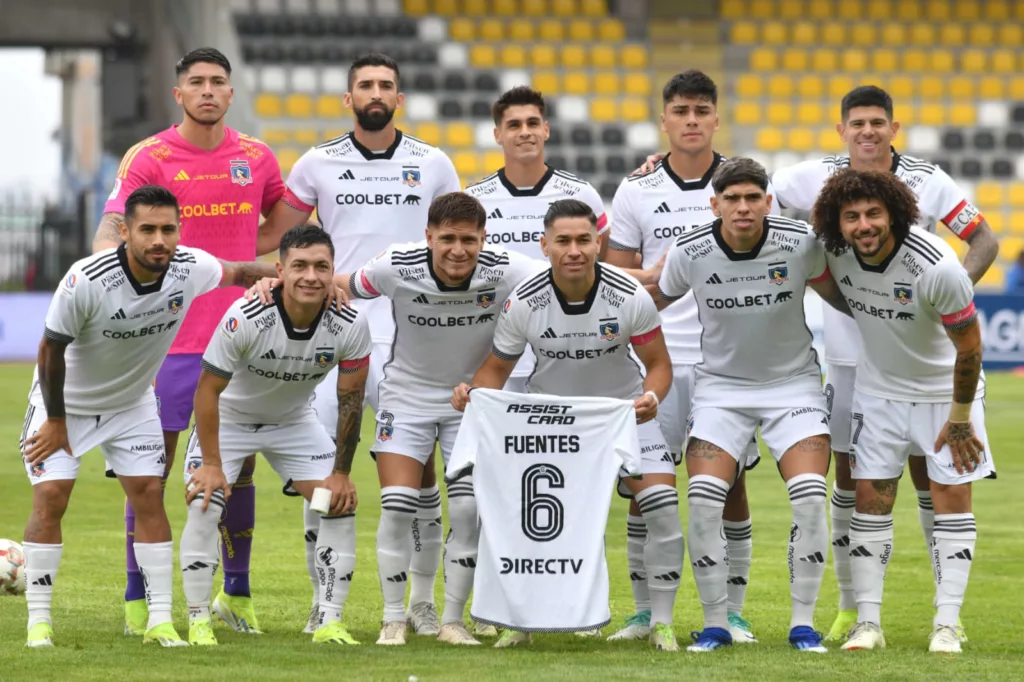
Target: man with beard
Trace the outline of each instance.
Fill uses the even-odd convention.
[[[231,65],[224,55],[214,48],[200,48],[185,55],[176,65],[177,83],[173,95],[183,110],[182,122],[134,145],[124,156],[93,243],[93,253],[119,246],[127,196],[142,185],[155,184],[173,191],[181,206],[181,245],[201,248],[219,258],[245,262],[277,248],[277,242],[261,241],[261,250],[257,251],[260,214],[267,215],[284,192],[280,169],[272,151],[260,141],[225,126],[224,117],[232,101]],[[202,355],[222,315],[242,291],[230,288],[203,296],[195,303],[158,374],[155,387],[169,471],[173,463],[179,433],[189,428]],[[255,491],[252,477],[254,457],[248,459],[239,476],[220,525],[225,588],[215,598],[214,609],[218,616],[239,632],[259,632],[249,589],[249,568],[255,512]],[[147,620],[144,580],[134,559],[135,510],[126,502],[125,511],[128,580],[125,595],[125,634],[143,634]]]
[[[260,229],[260,245],[276,244],[287,229],[307,221],[315,208],[321,225],[335,241],[335,272],[353,273],[393,244],[419,241],[427,224],[428,210],[435,197],[460,190],[459,178],[450,159],[442,151],[396,129],[392,119],[397,108],[404,104],[398,64],[387,55],[372,53],[357,58],[349,68],[349,91],[344,96],[345,105],[354,111],[354,130],[309,150],[296,163],[289,176],[285,196]],[[432,459],[426,464],[409,542],[413,544],[408,618],[417,634],[437,636],[440,628],[433,597],[442,541],[440,497]],[[390,306],[384,297],[352,304],[367,316],[374,344],[367,383],[366,399],[376,412],[379,408],[377,387],[383,377],[382,367],[391,353],[394,329]],[[329,434],[336,432],[337,398],[331,387],[337,382],[333,372],[315,392],[313,406]],[[307,629],[312,633],[318,610],[313,563],[319,517],[306,507],[305,520],[307,562],[314,587],[314,602]],[[413,267],[398,275],[410,282],[421,277]]]

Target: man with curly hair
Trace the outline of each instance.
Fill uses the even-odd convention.
[[[933,652],[956,653],[961,652],[960,612],[975,551],[976,527],[971,507],[971,482],[996,475],[985,433],[981,334],[974,303],[971,277],[944,240],[917,226],[921,214],[914,192],[893,173],[844,169],[833,174],[825,184],[812,210],[813,228],[826,247],[828,267],[847,300],[863,342],[853,395],[849,462],[856,489],[849,536],[849,557],[858,617],[842,649],[869,649],[885,647],[880,621],[884,576],[893,551],[893,508],[899,480],[911,454],[925,461],[936,518],[930,550],[936,579],[935,614],[929,649]]]

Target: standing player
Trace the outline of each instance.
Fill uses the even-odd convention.
[[[711,177],[724,159],[713,148],[713,134],[718,128],[716,83],[701,71],[691,70],[673,76],[663,89],[662,129],[667,135],[671,151],[660,160],[648,174],[624,178],[614,197],[608,263],[625,268],[633,267],[639,254],[644,268],[656,263],[677,238],[713,221]],[[673,364],[673,388],[659,410],[659,421],[674,461],[678,464],[685,440],[685,429],[690,413],[694,382],[694,368],[701,360],[700,340],[702,331],[694,296],[688,295],[662,312],[663,331]],[[742,616],[752,556],[752,529],[745,485],[745,475],[742,471],[727,495],[723,518],[729,557],[728,600],[728,628],[735,643],[756,642],[749,623]],[[627,553],[630,577],[637,612],[627,620],[626,627],[608,639],[642,639],[648,635],[650,618],[649,573],[642,562],[647,529],[635,501],[631,501],[627,522]],[[744,457],[750,468],[758,461],[757,443],[753,441]]]
[[[859,86],[843,97],[837,130],[849,149],[848,155],[828,157],[777,170],[771,178],[781,207],[810,210],[826,180],[834,173],[845,168],[891,172],[913,190],[921,209],[919,226],[934,233],[938,221],[970,245],[963,263],[973,283],[979,281],[995,259],[999,248],[996,238],[981,214],[970,202],[965,192],[941,169],[930,163],[897,153],[891,144],[901,126],[893,117],[893,101],[885,91],[875,86]],[[829,633],[829,639],[841,639],[857,619],[848,547],[855,492],[848,453],[851,433],[851,408],[861,336],[855,323],[825,306],[825,358],[828,365],[827,390],[836,465],[836,476],[831,508],[835,570],[840,590],[839,612]],[[920,520],[927,546],[931,547],[935,515],[925,458],[911,456],[909,469],[917,492]]]
[[[825,478],[829,460],[829,432],[819,366],[804,319],[805,286],[812,286],[825,300],[842,308],[846,305],[826,268],[824,251],[806,223],[768,215],[771,203],[765,169],[751,159],[735,158],[721,163],[712,178],[714,222],[679,237],[670,251],[659,284],[661,308],[693,291],[702,324],[701,361],[695,368],[695,385],[685,454],[688,476],[690,558],[704,611],[704,632],[696,633],[689,651],[706,652],[732,644],[727,617],[728,554],[722,531],[723,510],[727,494],[757,426],[787,485],[793,516],[788,552],[792,606],[789,640],[794,649],[824,653],[820,635],[813,629],[813,616],[828,551]]]
[[[261,213],[266,216],[284,192],[279,166],[271,150],[260,141],[228,128],[223,121],[232,101],[231,64],[218,50],[204,47],[187,54],[175,66],[178,82],[173,95],[183,111],[182,122],[129,148],[122,162],[93,243],[93,253],[117,246],[127,198],[139,186],[152,183],[170,189],[181,203],[181,244],[204,249],[219,258],[244,261],[277,248],[268,242],[257,254],[257,235]],[[195,303],[156,378],[156,393],[164,437],[168,472],[173,464],[179,433],[189,427],[202,354],[221,315],[241,292],[234,288],[205,295]],[[221,525],[224,586],[214,603],[217,614],[234,629],[244,632],[258,632],[249,585],[249,569],[255,513],[255,491],[252,479],[254,460],[247,461],[235,485]],[[148,618],[143,580],[134,559],[135,512],[130,503],[126,503],[125,513],[128,578],[125,594],[125,634],[142,634]]]
[[[287,232],[281,240],[277,273],[284,286],[275,290],[272,303],[236,301],[225,314],[203,358],[203,368],[196,394],[196,425],[189,443],[188,457],[203,462],[186,482],[188,520],[181,537],[180,562],[190,621],[189,640],[193,645],[217,645],[210,623],[210,591],[217,564],[217,524],[220,512],[247,455],[260,450],[279,474],[308,501],[317,486],[332,491],[330,511],[320,519],[316,549],[316,567],[322,595],[314,643],[358,644],[341,624],[341,614],[355,567],[355,526],[356,490],[349,476],[360,433],[363,397],[372,343],[365,317],[352,309],[327,307],[324,298],[332,286],[334,249],[330,236],[315,226],[299,226]],[[313,389],[335,364],[339,367],[336,385],[339,406],[337,438],[335,442],[318,421],[310,405]]]
[[[104,251],[74,263],[51,302],[32,387],[21,444],[26,471],[33,485],[33,509],[25,530],[28,619],[28,647],[52,646],[51,599],[63,548],[61,524],[78,472],[81,456],[98,445],[138,513],[137,538],[133,551],[144,578],[145,594],[149,606],[143,641],[169,646],[183,645],[171,622],[173,544],[161,492],[166,459],[152,383],[195,297],[221,286],[248,286],[257,277],[273,274],[268,263],[226,263],[201,250],[179,246],[179,204],[166,188],[149,185],[137,189],[126,199],[120,233],[123,242],[118,248]]]
[[[261,230],[261,244],[274,244],[287,229],[307,221],[315,208],[322,227],[330,234],[336,245],[335,271],[350,274],[393,244],[420,240],[432,199],[461,188],[452,162],[442,151],[396,129],[392,119],[396,109],[404,104],[398,65],[384,54],[368,54],[355,60],[349,68],[349,91],[344,96],[355,117],[353,131],[309,150],[297,162],[289,175],[284,201],[278,205]],[[436,635],[439,628],[433,595],[442,539],[440,496],[432,460],[424,469],[414,527],[408,542],[420,549],[412,554],[409,620],[418,634]],[[377,389],[384,364],[391,352],[395,326],[386,302],[381,300],[355,302],[356,308],[367,315],[374,343],[368,379],[367,402],[377,411]],[[337,409],[335,392],[323,389],[316,391],[313,406],[329,434],[334,432]],[[307,562],[311,568],[318,519],[306,511]],[[326,379],[324,386],[333,386],[334,375]],[[316,611],[315,603],[310,615],[311,623]]]
[[[854,313],[865,351],[858,362],[852,409],[853,433],[848,457],[856,484],[856,500],[850,530],[850,559],[858,616],[843,649],[868,649],[886,646],[880,623],[884,577],[893,549],[893,508],[898,482],[910,454],[926,463],[936,515],[930,551],[936,570],[936,609],[929,647],[931,652],[960,653],[961,635],[958,623],[976,545],[976,524],[971,505],[971,482],[996,475],[985,433],[981,334],[974,303],[972,280],[945,241],[917,226],[921,213],[914,192],[888,172],[843,169],[829,177],[812,211],[815,228],[829,253],[828,263]]]
[[[643,467],[642,479],[620,479],[634,496],[647,525],[649,538],[645,546],[645,564],[653,575],[650,643],[661,650],[678,651],[672,627],[672,613],[681,575],[684,549],[674,478],[674,462],[663,458],[669,453],[655,417],[671,385],[671,364],[652,299],[637,280],[615,267],[598,263],[597,217],[587,204],[574,198],[552,202],[544,219],[545,233],[540,243],[552,266],[518,286],[505,305],[495,334],[492,351],[472,379],[472,387],[501,389],[527,346],[532,346],[537,359],[537,371],[528,379],[528,392],[568,396],[594,396],[635,400]],[[495,646],[501,648],[529,641],[531,635],[506,629]],[[452,397],[453,407],[463,410],[471,387],[460,383]],[[632,349],[645,367],[646,376],[630,354]]]

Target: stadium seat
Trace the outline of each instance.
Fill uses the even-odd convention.
[[[553,71],[546,71],[544,72],[535,72],[532,77],[532,87],[544,94],[549,96],[559,94],[563,91],[560,86],[560,74]]]
[[[991,176],[996,179],[1008,180],[1014,177],[1015,172],[1014,165],[1009,159],[1003,158],[997,158],[992,161],[991,168]]]
[[[877,46],[879,39],[877,25],[870,23],[859,22],[851,25],[849,33],[849,43],[854,46],[861,47],[870,47]]]
[[[324,141],[333,140],[339,138],[348,132],[343,128],[328,128],[323,130],[322,138]]]
[[[518,2],[515,0],[492,0],[493,4],[492,11],[497,15],[506,17],[518,15]],[[486,10],[487,2],[482,2],[480,3],[483,7],[483,13],[486,13],[487,9]]]
[[[547,0],[523,0],[522,7],[523,14],[527,16],[536,16],[534,17],[545,16],[547,13]]]
[[[751,70],[768,72],[778,70],[778,64],[777,53],[773,50],[766,48],[757,48],[751,51],[750,58],[750,66]]]
[[[981,178],[983,174],[983,168],[981,162],[976,159],[966,159],[961,162],[959,172],[964,178],[973,179]]]
[[[788,136],[788,145],[789,149],[795,152],[809,152],[815,149],[815,136],[812,130],[805,128],[797,127],[790,130]]]
[[[966,73],[982,73],[986,71],[987,66],[987,56],[986,52],[980,49],[968,49],[961,52],[960,70]]]
[[[525,47],[512,43],[507,43],[501,47],[500,54],[500,63],[503,68],[524,68],[527,64],[527,56]]]
[[[793,106],[791,102],[785,101],[774,101],[768,104],[766,115],[768,123],[778,126],[784,126],[793,123]]]
[[[449,99],[442,101],[440,105],[439,116],[445,119],[458,119],[463,118],[465,114],[465,110],[461,102]]]
[[[557,103],[558,109],[560,113],[559,117],[561,121],[566,123],[586,121],[589,109],[586,101],[581,97],[569,95],[558,98]]]
[[[838,57],[834,50],[823,48],[819,48],[814,51],[812,55],[812,68],[814,71],[828,73],[835,72],[838,68]]]
[[[943,78],[938,76],[922,76],[918,82],[918,95],[922,98],[928,100],[940,100],[945,98],[945,82]]]
[[[994,134],[988,130],[979,130],[974,132],[971,142],[974,148],[975,149],[981,151],[990,151],[994,150],[996,146],[996,142]]]
[[[949,98],[955,101],[970,101],[975,99],[976,94],[975,89],[978,79],[964,76],[954,76],[948,80],[947,86]]]
[[[487,119],[491,118],[492,112],[492,103],[488,100],[474,100],[470,106],[470,117],[478,119]]]
[[[533,22],[526,20],[515,20],[508,25],[508,35],[510,40],[517,42],[531,42],[534,40],[535,26]]]
[[[909,151],[916,155],[924,155],[927,159],[942,148],[941,137],[937,129],[927,126],[913,126],[907,134],[907,146]]]
[[[771,19],[775,17],[776,11],[774,0],[749,0],[748,8],[748,12],[751,17],[758,19]]]
[[[849,49],[843,51],[841,61],[842,69],[847,72],[852,73],[862,73],[867,70],[868,62],[868,58],[866,52],[861,49]]]
[[[1006,193],[1004,184],[995,182],[979,182],[975,189],[975,203],[983,213],[991,217],[988,212],[1000,210],[1006,201]]]
[[[838,47],[847,45],[847,27],[844,23],[838,22],[829,22],[824,25],[821,32],[821,42],[825,45]]]
[[[574,45],[570,44],[563,47],[561,53],[561,63],[564,68],[585,68],[587,65],[587,58],[585,46],[580,45]]]
[[[625,94],[638,97],[649,97],[652,93],[653,87],[650,78],[646,72],[635,72],[626,74],[624,79],[625,89]]]
[[[993,263],[979,281],[979,287],[1001,290],[1006,286],[1005,279],[1005,273],[1002,266],[997,263]]]
[[[1017,259],[1018,255],[1024,247],[1024,240],[1018,237],[1008,237],[1001,240],[999,252],[1001,258],[1007,261],[1013,261]]]
[[[771,21],[764,24],[762,29],[761,42],[767,45],[783,46],[789,44],[789,33],[787,24],[775,21]]]
[[[483,168],[483,173],[489,174],[495,172],[499,169],[504,166],[504,155],[502,151],[498,150],[490,150],[484,153],[481,161]]]
[[[295,142],[304,146],[305,147],[311,147],[319,143],[320,135],[316,129],[310,128],[299,128],[294,131],[293,138]]]
[[[554,169],[564,170],[568,170],[568,163],[566,157],[562,155],[548,155],[545,160],[548,166]]]
[[[576,126],[571,130],[570,137],[570,142],[573,147],[580,148],[588,148],[594,145],[594,141],[593,132],[589,126]]]
[[[277,128],[263,128],[260,133],[260,137],[265,143],[274,147],[288,142],[293,138],[289,130]]]
[[[626,39],[626,32],[625,27],[621,21],[617,19],[605,19],[600,22],[598,26],[598,39],[603,42],[610,43],[619,43]]]
[[[754,22],[744,21],[739,21],[732,24],[730,28],[729,39],[730,43],[734,45],[748,45],[757,44],[758,40],[758,27]]]
[[[577,13],[576,0],[550,0],[550,9],[551,13],[557,16],[569,17],[573,16]]]
[[[779,0],[776,11],[777,16],[783,19],[793,20],[803,18],[805,11],[803,0]]]
[[[620,52],[620,59],[622,67],[628,69],[643,69],[648,67],[648,56],[647,49],[641,45],[625,45]]]
[[[993,232],[998,235],[1006,232],[1007,226],[1005,219],[1005,214],[998,210],[988,213],[983,205],[978,205]]]
[[[416,125],[414,136],[433,146],[438,146],[442,144],[442,133],[441,126],[437,123],[433,121],[426,121]]]
[[[316,104],[316,116],[320,118],[334,120],[340,119],[345,114],[345,109],[342,97],[335,95],[324,94],[317,97]]]
[[[597,172],[597,163],[595,158],[589,154],[582,154],[576,157],[575,171],[577,174],[586,177],[591,176]]]
[[[833,3],[828,0],[823,0],[820,2],[809,2],[806,7],[806,11],[813,20],[825,20],[833,18],[834,14],[834,8]]]
[[[773,98],[780,99],[787,98],[791,98],[795,89],[795,84],[790,76],[783,74],[778,74],[770,77],[768,81],[768,95]]]
[[[938,43],[942,45],[953,46],[957,46],[969,44],[966,36],[966,32],[964,26],[958,23],[948,23],[940,26],[938,39]]]
[[[762,121],[761,104],[755,101],[738,102],[733,108],[733,119],[735,123],[745,126],[752,126],[759,125]]]
[[[445,74],[441,86],[442,90],[450,92],[463,92],[467,90],[468,85],[466,78],[462,72],[453,71]]]
[[[899,100],[907,99],[913,97],[915,93],[915,83],[914,79],[906,76],[894,76],[890,79],[888,92],[894,99]]]
[[[825,89],[823,79],[816,75],[804,75],[800,77],[797,86],[797,90],[800,96],[807,99],[820,98],[824,95]]]
[[[1004,147],[1009,151],[1014,152],[1024,152],[1024,132],[1015,130],[1011,130],[1006,132],[1003,143]]]
[[[949,107],[949,120],[951,124],[959,126],[973,126],[976,122],[976,110],[973,104],[965,103],[956,103]]]
[[[878,49],[870,52],[870,60],[871,70],[878,73],[891,73],[898,71],[899,59],[898,53],[894,50],[888,49]]]
[[[926,53],[918,49],[908,49],[903,51],[902,56],[902,70],[907,72],[918,73],[928,70],[928,57]]]
[[[1012,182],[1007,189],[1007,200],[1010,206],[1014,209],[1024,209],[1024,183],[1020,182]]]
[[[604,170],[607,174],[618,176],[624,176],[633,170],[628,167],[626,159],[618,155],[611,155],[605,158]]]
[[[452,154],[452,161],[458,174],[468,176],[477,176],[480,172],[480,161],[477,153],[470,151],[463,151]]]
[[[742,0],[723,0],[720,3],[720,16],[725,19],[736,20],[748,18],[746,3]]]
[[[539,26],[539,36],[541,41],[554,43],[564,41],[564,26],[562,22],[554,19],[549,19],[541,22]]]
[[[903,47],[906,43],[908,39],[907,28],[903,23],[887,23],[882,27],[881,38],[881,43],[887,46],[896,47]]]
[[[1009,224],[1006,227],[1006,231],[1011,234],[1024,235],[1024,212],[1012,212],[1010,216]]]
[[[792,26],[791,42],[796,45],[802,45],[806,46],[816,44],[818,40],[818,33],[816,24],[806,21],[799,21]]]
[[[1012,17],[1012,13],[1009,0],[990,0],[985,3],[984,12],[984,18],[989,21],[996,21],[994,22],[1004,21]]]
[[[288,147],[275,150],[275,154],[277,158],[282,171],[286,173],[293,167],[301,155],[301,152],[294,148]]]
[[[497,53],[493,46],[485,44],[474,44],[470,51],[470,62],[473,67],[480,68],[493,68],[497,66]]]
[[[824,107],[817,102],[801,102],[797,108],[797,122],[803,125],[816,126],[826,122],[826,116]]]
[[[618,126],[612,125],[604,128],[601,133],[601,141],[604,146],[609,147],[617,147],[625,145],[625,136],[622,129]]]
[[[997,37],[998,43],[1004,47],[1014,48],[1018,48],[1024,45],[1024,28],[1017,22],[1002,24],[999,28]]]
[[[736,94],[742,97],[758,97],[762,95],[763,91],[764,80],[761,76],[753,74],[741,74],[734,82],[735,84]]]
[[[834,127],[827,127],[819,130],[817,141],[817,148],[826,153],[838,153],[846,151],[846,146],[836,131]]]
[[[618,67],[618,62],[616,52],[614,48],[608,45],[598,43],[592,46],[590,52],[590,62],[593,67],[609,69]]]
[[[277,95],[272,93],[261,93],[255,99],[255,109],[257,114],[262,118],[278,118],[282,115],[283,105],[281,98]]]
[[[594,98],[591,102],[590,113],[592,120],[600,122],[611,122],[616,120],[618,114],[616,100],[608,98]]]
[[[933,49],[929,56],[929,64],[928,68],[932,71],[938,73],[950,73],[955,71],[957,62],[955,55],[952,51],[944,49]],[[975,71],[984,71],[984,53],[981,53],[982,57],[979,68]],[[966,51],[965,54],[969,54],[973,51]]]
[[[760,151],[773,152],[782,149],[784,145],[784,137],[782,131],[777,128],[770,128],[766,127],[758,129],[755,139],[755,145]]]
[[[834,100],[839,100],[855,87],[856,83],[850,76],[841,75],[837,75],[829,78],[829,97]]]
[[[621,103],[621,115],[623,120],[629,122],[644,121],[650,117],[650,108],[647,100],[643,98],[625,98]]]
[[[568,27],[569,39],[578,42],[590,42],[594,40],[594,27],[592,22],[584,19],[578,19],[570,22]]]
[[[444,132],[444,143],[447,147],[458,148],[466,148],[474,146],[474,132],[473,128],[470,124],[462,122],[454,122],[447,125]]]
[[[438,50],[438,63],[442,66],[448,68],[467,68],[469,65],[469,51],[466,45],[459,43],[447,43],[440,46]]]
[[[611,71],[597,73],[594,77],[593,82],[593,89],[596,94],[606,96],[620,94],[622,87],[618,73]]]
[[[433,12],[440,15],[447,16],[454,16],[460,12],[459,3],[454,0],[433,0]],[[475,7],[471,4],[467,9],[471,10]]]
[[[566,72],[563,84],[564,91],[569,94],[580,95],[587,95],[591,93],[592,88],[589,75],[586,71],[574,71],[572,72]]]
[[[794,72],[801,72],[806,71],[809,67],[809,60],[808,51],[801,49],[791,48],[783,51],[782,56],[782,68],[787,71]]]
[[[543,44],[535,44],[530,49],[530,63],[535,68],[549,69],[556,67],[558,63],[556,50],[553,45]]]
[[[944,132],[941,136],[941,146],[944,151],[962,151],[966,145],[966,140],[962,131],[958,129],[952,129]]]
[[[1014,125],[1019,125],[1024,124],[1024,104],[1018,103],[1013,106],[1011,110],[1011,119]]]
[[[480,41],[495,42],[501,42],[505,37],[505,23],[496,19],[485,19],[478,24],[478,37]]]
[[[599,18],[608,15],[606,0],[581,0],[579,10],[582,15],[590,17]]]

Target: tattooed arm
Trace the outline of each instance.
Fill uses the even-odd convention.
[[[946,323],[946,333],[955,345],[957,352],[953,376],[953,403],[949,417],[935,444],[935,452],[939,451],[944,444],[948,444],[952,454],[953,463],[958,473],[971,472],[980,461],[984,449],[982,444],[975,434],[970,418],[981,370],[982,358],[982,344],[980,326],[971,305],[972,314],[966,319]]]
[[[360,436],[364,394],[369,365],[369,356],[359,360],[344,361],[340,364],[337,384],[338,412],[335,459],[331,475],[325,480],[324,485],[332,494],[329,516],[336,516],[354,513],[358,504],[356,489],[350,477],[351,468]]]
[[[65,414],[64,388],[66,368],[65,361],[65,350],[70,340],[47,329],[39,347],[37,359],[40,388],[47,416],[46,420],[38,430],[25,440],[23,454],[27,462],[34,464],[41,462],[61,448],[71,454],[66,427]]]
[[[999,250],[998,240],[987,221],[982,220],[967,239],[968,249],[963,261],[963,265],[973,283],[977,284],[995,260]]]
[[[118,247],[122,242],[120,235],[120,226],[124,221],[125,218],[123,214],[118,212],[107,212],[102,215],[100,223],[97,229],[92,242],[92,252],[95,253],[106,249]]]
[[[266,261],[232,262],[220,260],[225,272],[221,281],[221,287],[236,286],[248,288],[263,278],[273,278],[278,276],[275,263]]]

